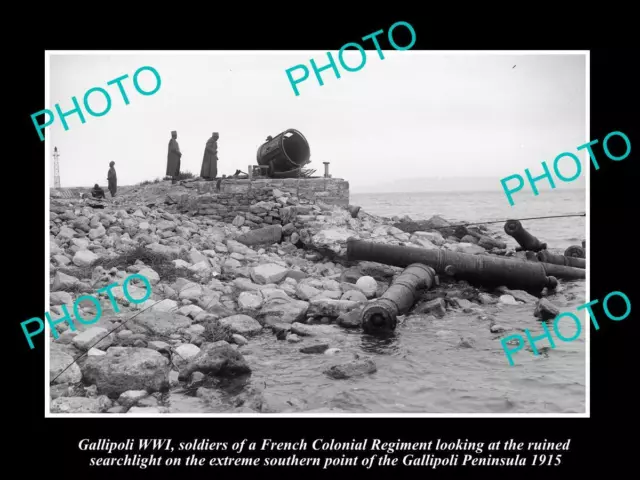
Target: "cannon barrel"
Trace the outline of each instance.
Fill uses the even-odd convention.
[[[506,233],[515,239],[522,249],[526,251],[532,251],[537,252],[547,248],[547,244],[541,242],[534,236],[524,229],[520,221],[516,220],[509,220],[505,223],[504,230]]]
[[[569,247],[565,250],[564,255],[566,257],[572,257],[584,259],[586,258],[586,252],[584,246],[583,246],[574,245]],[[584,245],[584,240],[583,243]]]
[[[410,265],[400,274],[385,293],[378,299],[366,305],[361,314],[361,325],[365,333],[373,333],[393,331],[397,324],[397,316],[407,313],[415,303],[419,295],[417,290],[428,289],[433,285],[436,273],[434,269],[426,265],[417,263]]]
[[[269,139],[258,148],[257,153],[257,164],[263,166],[268,166],[268,176],[274,178],[285,177],[293,175],[309,162],[310,156],[310,147],[305,137],[298,131],[294,129],[288,129],[276,136]]]
[[[537,253],[537,259],[541,262],[562,266],[562,265],[576,268],[585,269],[586,267],[586,260],[583,258],[578,258],[570,256],[561,255],[557,255],[552,253],[547,250],[544,250]]]
[[[415,263],[419,263],[430,266],[439,274],[448,274],[475,284],[491,287],[506,286],[511,289],[521,289],[539,296],[544,288],[554,289],[557,285],[557,278],[572,279],[585,279],[585,270],[539,262],[530,262],[486,255],[472,255],[440,249],[428,249],[389,245],[353,239],[347,241],[347,259],[351,261],[371,261],[403,268]]]

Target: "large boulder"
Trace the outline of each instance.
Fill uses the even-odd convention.
[[[263,322],[268,324],[285,323],[289,324],[303,321],[309,308],[309,303],[304,301],[298,300],[287,301],[281,299],[276,298],[266,302],[257,315]]]
[[[183,381],[189,379],[192,373],[197,372],[210,375],[222,377],[231,377],[251,373],[251,369],[241,354],[225,341],[220,341],[205,345],[197,355],[190,359],[190,363],[179,372],[179,380]]]
[[[357,232],[341,227],[336,227],[334,228],[325,229],[320,231],[311,237],[311,244],[316,248],[329,250],[337,254],[345,254],[347,241],[350,237],[357,237]]]
[[[129,390],[136,390],[159,391],[169,386],[169,379],[170,365],[168,359],[156,351],[148,348],[124,347],[113,347],[108,349],[106,355],[88,357],[81,368],[85,380],[97,386],[98,392],[114,398]]]
[[[276,264],[271,263],[256,266],[251,271],[251,277],[254,282],[264,285],[267,284],[276,284],[283,280],[289,274],[289,269]]]
[[[82,373],[78,365],[70,354],[58,349],[52,348],[50,354],[50,380],[54,380],[59,374],[60,376],[53,382],[57,384],[68,383],[79,383],[82,379]],[[60,374],[64,369],[64,373]]]
[[[166,337],[178,332],[179,330],[188,328],[193,322],[189,317],[182,315],[160,311],[155,311],[151,309],[143,312],[129,321],[127,325],[132,330],[139,333],[162,336]]]
[[[250,316],[241,314],[225,318],[220,320],[219,323],[224,326],[229,328],[231,332],[243,335],[249,335],[259,333],[262,329],[262,325]]]

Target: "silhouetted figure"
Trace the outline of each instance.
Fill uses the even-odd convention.
[[[104,190],[97,184],[96,183],[91,191],[92,196],[95,198],[106,198]]]
[[[117,189],[117,177],[116,172],[114,167],[115,163],[114,161],[111,161],[109,165],[110,165],[110,168],[108,172],[108,188],[111,194],[112,198],[115,197]]]
[[[200,176],[205,179],[212,180],[217,177],[217,164],[218,160],[217,153],[217,141],[219,138],[218,132],[214,132],[211,137],[207,142],[204,153]]]
[[[175,184],[179,175],[180,171],[181,158],[182,154],[180,151],[179,146],[177,140],[177,131],[172,131],[171,134],[172,137],[169,143],[168,148],[168,157],[167,164],[166,175],[172,177],[172,183]]]
[[[219,178],[216,183],[216,188],[217,192],[220,192],[221,190],[221,185],[224,178],[225,180],[226,176],[227,175],[223,175],[222,178]]]

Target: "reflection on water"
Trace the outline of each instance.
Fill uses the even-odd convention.
[[[399,340],[399,334],[396,330],[396,332],[378,335],[371,335],[365,334],[361,335],[361,340],[360,347],[363,353],[385,355],[391,355],[398,354],[400,349]]]

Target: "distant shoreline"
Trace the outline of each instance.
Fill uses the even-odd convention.
[[[462,193],[494,193],[504,195],[504,191],[500,189],[476,189],[444,190],[429,190],[403,191],[399,192],[395,191],[355,191],[352,189],[350,193],[352,195],[397,195],[420,194],[439,194]],[[545,193],[549,192],[556,193],[560,193],[568,191],[586,191],[585,187],[579,188],[574,187],[572,188],[558,189],[560,188],[552,189],[548,189],[539,188],[540,192]]]

